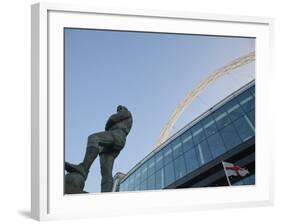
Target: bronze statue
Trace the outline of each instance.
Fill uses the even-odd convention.
[[[112,172],[114,161],[124,147],[125,146],[126,138],[130,131],[132,126],[133,121],[131,113],[125,106],[118,105],[117,109],[117,113],[110,116],[105,126],[105,131],[92,134],[88,138],[87,146],[85,156],[83,162],[77,165],[65,162],[65,168],[68,173],[65,177],[65,193],[84,193],[83,189],[91,166],[94,161],[99,154],[100,158],[100,163],[102,179],[101,184],[101,192],[108,192],[112,191],[113,181]]]

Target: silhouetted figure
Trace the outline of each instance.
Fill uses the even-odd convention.
[[[112,171],[115,158],[118,156],[121,150],[125,146],[126,138],[130,131],[132,126],[133,121],[131,113],[125,106],[118,105],[117,109],[117,113],[110,116],[105,126],[105,131],[92,134],[88,138],[87,146],[85,156],[83,162],[77,165],[72,164],[65,162],[65,168],[70,174],[74,172],[79,175],[84,177],[84,181],[86,180],[91,166],[94,161],[99,154],[100,158],[100,163],[102,179],[101,184],[101,192],[108,192],[112,191],[113,182]],[[70,178],[65,181],[66,188],[65,186],[66,193],[83,193],[84,184],[76,184],[79,188],[78,192],[73,192],[73,186],[71,189],[69,182],[67,182]]]

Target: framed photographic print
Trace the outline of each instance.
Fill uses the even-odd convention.
[[[270,120],[270,111],[267,106],[271,71],[272,19],[240,16],[233,16],[178,12],[98,9],[80,6],[40,3],[32,6],[32,197],[32,217],[39,220],[67,218],[111,216],[143,213],[184,211],[190,209],[218,208],[239,206],[270,205],[273,200],[272,154],[271,137],[268,131]]]

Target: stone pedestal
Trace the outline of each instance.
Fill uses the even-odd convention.
[[[65,176],[65,194],[72,194],[83,193],[87,193],[83,191],[85,184],[85,180],[83,176],[80,173],[76,172],[70,172],[72,173],[67,173]]]
[[[84,193],[88,193],[84,191],[83,191],[85,184],[86,179],[85,178],[79,171],[80,170],[75,169],[75,167],[71,166],[72,165],[66,162],[65,165],[65,169],[67,172],[65,175],[64,183],[65,181],[64,189],[65,187],[64,192],[66,194],[73,194]]]

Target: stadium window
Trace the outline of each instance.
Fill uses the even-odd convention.
[[[173,182],[174,182],[175,179],[174,170],[173,162],[172,162],[168,164],[164,167],[164,174],[165,186],[167,186]]]
[[[187,171],[189,173],[193,171],[194,170],[199,167],[199,165],[196,153],[195,154],[195,150],[194,148],[184,153],[184,157]]]
[[[194,147],[194,145],[192,135],[190,131],[188,131],[184,133],[181,137],[183,144],[183,151],[187,151]]]
[[[237,97],[238,100],[241,106],[245,112],[248,112],[254,109],[255,107],[255,101],[253,95],[249,92],[251,91],[247,91],[243,93]]]
[[[215,122],[212,117],[212,116],[209,115],[208,117],[204,118],[204,120],[202,122],[203,128],[204,126],[205,133],[207,137],[217,132],[217,127]]]
[[[229,125],[220,131],[222,137],[224,142],[227,149],[228,150],[229,150],[241,143],[241,140],[232,124]]]
[[[176,158],[182,154],[182,143],[180,138],[176,138],[178,139],[175,139],[172,143],[173,152],[174,158]]]
[[[232,121],[234,121],[238,119],[239,118],[244,115],[244,113],[238,102],[234,99],[233,100],[229,102],[225,105],[224,106],[225,110],[227,111],[228,115]]]
[[[222,154],[226,152],[226,149],[224,144],[219,133],[217,133],[211,136],[207,139],[209,147],[212,153],[212,154],[214,157],[215,158]]]
[[[179,156],[174,162],[175,170],[175,178],[178,179],[182,177],[186,174],[186,169],[184,160],[183,156]]]
[[[219,108],[218,110],[213,113],[213,116],[216,122],[218,129],[221,129],[230,123],[231,121],[226,112],[224,109],[225,108]]]
[[[192,126],[191,132],[192,130],[194,144],[197,144],[203,140],[204,140],[205,136],[203,128],[201,125],[201,123],[196,124],[193,128]]]
[[[235,126],[237,131],[239,135],[243,142],[249,139],[255,135],[255,129],[253,125],[247,116],[246,115],[242,117],[241,118],[234,122],[234,126]]]

